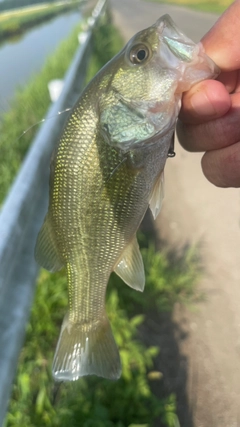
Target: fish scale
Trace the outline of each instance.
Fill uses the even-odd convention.
[[[113,58],[95,77],[88,85],[71,112],[61,138],[52,158],[50,178],[49,209],[38,237],[35,252],[36,260],[44,267],[52,271],[66,267],[69,296],[69,310],[64,319],[53,362],[53,375],[56,380],[75,380],[84,375],[92,374],[113,379],[120,378],[121,365],[118,351],[105,310],[105,294],[110,275],[113,270],[133,289],[143,292],[145,281],[144,266],[135,234],[149,205],[155,218],[159,212],[163,195],[163,170],[170,149],[172,154],[172,140],[182,92],[198,81],[217,76],[218,70],[212,60],[206,56],[201,45],[196,45],[179,30],[167,14],[149,28],[135,35],[120,53]]]

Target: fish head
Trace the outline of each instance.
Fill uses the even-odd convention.
[[[153,144],[170,130],[174,128],[181,104],[181,94],[199,81],[209,78],[215,78],[220,71],[213,61],[207,56],[201,43],[196,44],[179,30],[169,15],[164,15],[152,26],[136,34],[116,57],[106,65],[105,73],[105,80],[107,89],[100,101],[100,123],[104,137],[111,146],[117,147],[124,151],[145,146],[147,144]]]

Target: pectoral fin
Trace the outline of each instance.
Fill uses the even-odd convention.
[[[63,266],[63,262],[60,257],[57,250],[57,245],[56,245],[54,233],[48,215],[47,215],[38,236],[35,249],[35,258],[38,264],[44,268],[50,271],[54,272],[60,270]]]
[[[115,273],[129,286],[134,289],[140,291],[144,291],[145,281],[145,276],[143,262],[136,236],[133,239],[124,251],[117,265],[114,269]]]
[[[152,193],[149,202],[149,206],[152,212],[153,217],[155,220],[160,211],[162,206],[162,202],[164,197],[164,172],[162,171],[152,191]]]

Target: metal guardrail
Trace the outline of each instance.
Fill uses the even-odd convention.
[[[106,6],[106,0],[99,0],[93,12],[90,21],[90,28],[86,33],[85,41],[79,48],[65,77],[65,82],[63,90],[58,100],[50,108],[45,121],[37,135],[23,163],[19,173],[2,208],[0,216],[0,426],[3,425],[13,380],[15,375],[18,358],[24,339],[26,322],[27,322],[34,294],[36,278],[38,274],[39,268],[35,262],[33,253],[37,235],[47,210],[48,196],[49,167],[51,154],[61,134],[66,118],[58,114],[76,102],[83,88],[91,49],[92,29],[97,23]]]

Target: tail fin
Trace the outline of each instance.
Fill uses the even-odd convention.
[[[68,316],[66,316],[63,323],[54,358],[52,371],[55,380],[71,381],[76,380],[80,377],[86,375],[92,375],[92,374],[110,379],[118,379],[121,374],[121,364],[119,354],[111,329],[109,322],[106,316],[91,326],[87,325],[82,325],[78,323],[73,323],[69,321]]]

